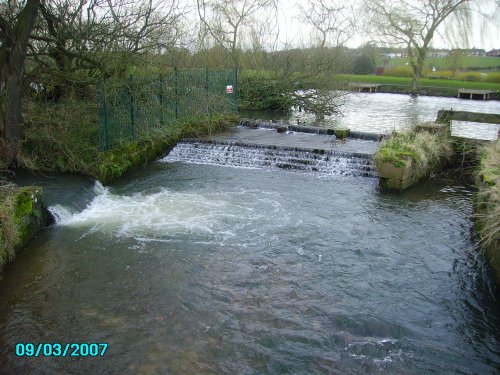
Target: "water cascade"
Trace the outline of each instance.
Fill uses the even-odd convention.
[[[377,177],[371,159],[371,155],[360,153],[343,152],[334,150],[310,149],[303,148],[271,145],[245,144],[234,142],[228,142],[197,140],[185,140],[177,145],[161,162],[183,162],[199,164],[207,164],[253,168],[276,168],[335,175]]]

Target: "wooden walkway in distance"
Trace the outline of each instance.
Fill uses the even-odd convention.
[[[377,92],[378,88],[383,84],[363,83],[349,83],[349,88],[352,90],[360,92]]]
[[[490,99],[490,95],[494,93],[496,91],[488,90],[482,90],[468,89],[462,88],[458,90],[458,98],[471,99],[475,97],[482,96],[483,101],[484,100],[488,100]]]

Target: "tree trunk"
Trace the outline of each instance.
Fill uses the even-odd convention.
[[[24,66],[28,43],[29,36],[34,26],[39,6],[40,6],[40,0],[28,0],[24,8],[20,13],[16,24],[4,32],[5,40],[2,40],[1,53],[4,61],[0,70],[0,157],[9,168],[16,163],[20,151],[21,141],[20,129],[22,88],[24,70]]]
[[[423,75],[425,62],[426,61],[427,49],[428,51],[427,45],[425,45],[417,50],[417,54],[416,61],[413,67],[413,73],[412,88],[415,93],[417,93],[420,88],[420,81]]]
[[[418,70],[418,66],[417,69],[413,72],[412,79],[412,92],[415,94],[417,94],[420,88],[421,71]]]

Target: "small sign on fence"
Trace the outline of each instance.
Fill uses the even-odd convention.
[[[154,128],[165,128],[174,124],[179,120],[187,116],[208,115],[219,113],[235,113],[237,109],[237,69],[214,70],[204,69],[185,69],[166,73],[158,77],[152,77],[135,81],[131,75],[127,81],[120,79],[111,78],[101,83],[98,88],[99,108],[98,114],[99,130],[99,150],[109,150],[131,141],[147,135]],[[195,104],[200,103],[207,103],[207,107]]]

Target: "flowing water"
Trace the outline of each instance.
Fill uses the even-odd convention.
[[[295,147],[270,146],[263,146],[214,142],[179,142],[163,161],[174,162],[178,161],[190,163],[221,165],[255,168],[264,167],[278,169],[287,169],[310,172],[318,172],[324,174],[373,177],[377,176],[369,154],[357,153],[353,154],[334,150],[308,150]]]
[[[336,373],[382,374],[463,373],[496,373],[499,365],[499,306],[491,275],[471,241],[471,191],[453,181],[428,184],[401,195],[386,195],[378,192],[375,179],[322,174],[159,162],[107,188],[77,178],[55,177],[38,181],[45,187],[45,198],[58,218],[58,224],[42,232],[8,269],[0,288],[0,361],[3,373],[52,373],[57,370],[66,373],[177,373],[181,374]],[[103,358],[17,358],[13,352],[17,342],[75,342],[107,342],[110,347]]]
[[[350,167],[350,155],[332,155],[334,162],[293,149],[268,149],[190,142],[179,145],[168,157],[131,174],[108,187],[82,178],[62,176],[20,178],[20,182],[40,184],[44,189],[44,199],[57,219],[57,224],[41,232],[6,270],[0,289],[0,373],[137,374],[496,374],[500,369],[500,297],[490,271],[473,242],[471,190],[454,179],[429,182],[398,195],[380,193],[375,177],[356,177],[360,160]],[[16,357],[15,347],[18,342],[107,343],[109,347],[103,357]],[[286,156],[286,160],[305,160],[305,168],[281,168],[279,159]]]

